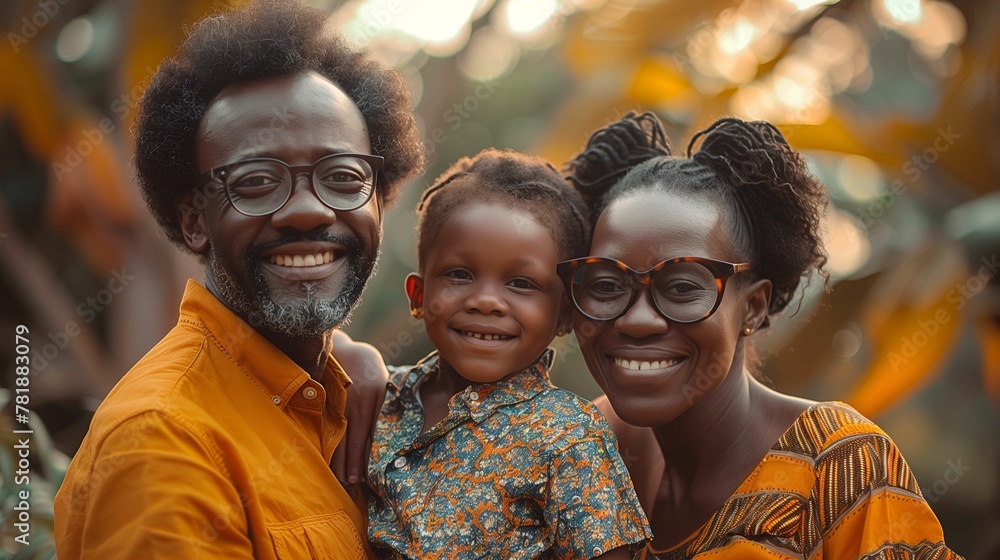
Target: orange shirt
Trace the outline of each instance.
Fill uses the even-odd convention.
[[[55,533],[59,559],[237,559],[366,558],[364,517],[328,467],[331,457],[346,428],[344,409],[350,380],[332,356],[320,384],[199,284],[189,280],[181,305],[178,325],[127,373],[102,403],[55,499]]]
[[[694,535],[672,549],[658,552],[650,547],[637,556],[638,560],[704,560],[733,557],[742,560],[786,560],[806,558],[812,560],[868,560],[898,558],[932,558],[942,560],[962,560],[960,556],[946,547],[940,524],[920,492],[917,482],[895,444],[881,429],[845,403],[821,402],[804,411],[727,501]]]

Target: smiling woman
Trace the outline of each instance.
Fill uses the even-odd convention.
[[[590,257],[562,263],[559,269],[578,311],[575,328],[587,366],[605,393],[596,403],[611,420],[622,449],[638,455],[629,470],[655,536],[640,558],[682,559],[715,557],[725,554],[741,558],[883,558],[888,557],[959,558],[945,546],[941,528],[895,444],[883,431],[844,403],[817,403],[779,393],[761,384],[748,370],[745,359],[751,336],[788,306],[802,278],[827,262],[819,237],[819,219],[825,203],[824,189],[777,130],[771,124],[724,118],[694,138],[704,137],[701,149],[685,158],[673,157],[656,116],[630,114],[593,135],[585,150],[570,163],[570,181],[592,199],[595,222]]]

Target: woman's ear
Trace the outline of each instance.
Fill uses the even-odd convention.
[[[180,228],[186,245],[194,252],[199,254],[204,252],[209,246],[209,238],[204,211],[195,207],[192,194],[188,194],[182,199],[177,208]]]
[[[742,329],[749,329],[750,334],[759,329],[764,323],[767,317],[772,291],[772,282],[766,278],[755,281],[745,288],[747,307],[743,322]]]
[[[405,279],[404,286],[409,301],[411,314],[418,319],[417,314],[422,316],[423,312],[423,284],[422,277],[417,273],[409,273]]]

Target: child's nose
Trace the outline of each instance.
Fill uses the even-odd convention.
[[[499,315],[506,315],[509,309],[506,301],[502,295],[502,291],[503,287],[484,285],[469,296],[466,301],[466,310],[472,312],[477,312],[486,315],[496,314]]]

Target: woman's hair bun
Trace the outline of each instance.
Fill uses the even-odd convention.
[[[592,134],[583,150],[566,164],[566,180],[587,197],[597,198],[604,194],[630,170],[640,164],[653,158],[671,155],[671,149],[659,118],[652,112],[641,113],[630,112],[622,118],[598,130]]]
[[[788,184],[799,172],[801,161],[799,154],[789,145],[779,130],[773,125],[764,121],[747,121],[731,117],[717,120],[710,127],[695,134],[687,147],[687,157],[712,168],[731,180],[734,185],[754,185],[767,183]],[[702,144],[697,152],[692,153],[695,143],[703,137]]]
[[[769,313],[774,314],[783,310],[792,300],[803,277],[816,268],[826,283],[830,275],[823,269],[827,259],[820,233],[822,216],[825,211],[827,200],[825,188],[809,170],[801,155],[793,149],[775,126],[763,121],[746,121],[736,118],[722,118],[693,137],[687,149],[688,157],[714,171],[726,182],[737,209],[742,214],[757,269],[773,283]],[[692,154],[693,147],[702,138],[700,150]]]

